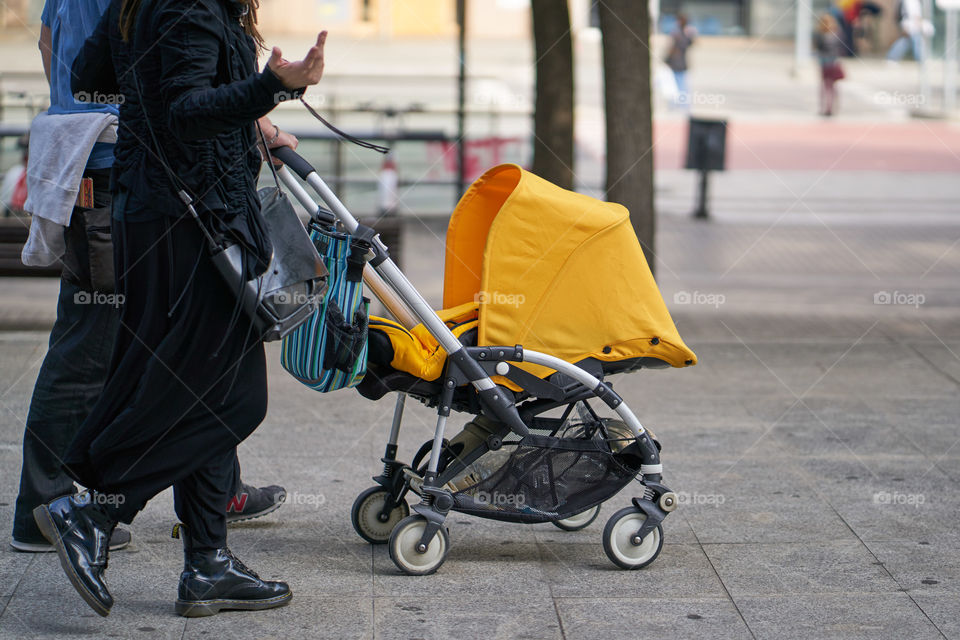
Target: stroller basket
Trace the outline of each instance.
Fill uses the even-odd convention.
[[[618,433],[611,433],[611,437],[604,437],[601,429],[585,429],[580,425],[567,431],[564,437],[530,435],[515,443],[505,442],[503,446],[514,448],[504,464],[487,477],[454,493],[455,510],[494,519],[528,523],[550,522],[579,514],[605,501],[623,489],[640,472],[640,458],[634,446],[622,447],[628,442]]]

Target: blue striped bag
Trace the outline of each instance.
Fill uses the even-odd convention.
[[[362,274],[369,245],[361,240],[335,230],[332,226],[315,220],[311,222],[311,237],[329,272],[328,287],[323,302],[309,319],[282,340],[281,365],[294,377],[307,386],[317,391],[326,392],[357,386],[366,374],[369,299],[363,297]]]

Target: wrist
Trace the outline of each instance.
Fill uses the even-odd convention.
[[[279,127],[275,124],[273,124],[274,128],[274,134],[272,138],[267,141],[267,145],[272,145],[278,141],[280,137],[280,131]]]

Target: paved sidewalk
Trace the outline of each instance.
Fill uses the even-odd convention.
[[[693,369],[641,372],[617,379],[616,388],[664,443],[665,480],[685,502],[665,523],[665,549],[653,566],[631,573],[615,570],[602,551],[600,536],[606,517],[629,502],[626,493],[608,502],[598,521],[580,533],[565,533],[549,525],[518,526],[452,515],[450,556],[437,575],[418,579],[398,575],[384,548],[367,546],[351,529],[348,510],[355,496],[370,484],[388,427],[393,401],[367,402],[351,391],[325,397],[303,388],[279,368],[276,344],[269,347],[271,408],[265,424],[241,447],[247,480],[286,485],[291,502],[271,517],[231,529],[231,546],[264,576],[289,579],[296,595],[287,609],[255,614],[231,613],[189,622],[174,616],[172,607],[180,561],[179,543],[168,537],[173,515],[169,493],[153,501],[133,525],[133,549],[113,556],[108,576],[118,605],[106,621],[88,610],[63,577],[54,556],[26,556],[0,548],[0,637],[465,638],[960,638],[960,493],[960,283],[960,224],[910,225],[905,218],[881,226],[845,222],[823,212],[823,220],[747,220],[721,216],[703,225],[676,214],[661,216],[658,269],[661,286],[682,334],[701,360]],[[34,377],[46,346],[44,332],[0,332],[0,465],[0,534],[9,530],[16,489],[20,435]],[[411,222],[406,238],[407,272],[434,302],[439,297],[442,221]],[[414,403],[400,444],[406,457],[432,434],[432,413]],[[41,289],[1,280],[3,299]],[[41,305],[53,306],[48,282]]]

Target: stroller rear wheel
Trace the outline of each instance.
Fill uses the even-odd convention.
[[[437,533],[430,542],[425,551],[421,551],[417,549],[427,524],[426,519],[420,515],[412,515],[402,520],[394,529],[390,536],[388,549],[391,558],[397,567],[403,572],[409,575],[428,575],[434,573],[444,562],[449,550],[449,537],[446,527],[441,526]]]
[[[553,521],[552,524],[565,531],[578,531],[583,529],[590,525],[598,516],[601,509],[601,504],[595,507],[587,510],[564,519]]]
[[[363,491],[356,499],[351,510],[351,518],[354,529],[363,539],[372,544],[383,544],[387,542],[395,526],[410,514],[409,505],[403,500],[389,512],[385,519],[382,512],[389,493],[386,489],[380,486],[375,486]]]
[[[612,562],[623,569],[638,569],[646,566],[654,561],[662,549],[663,539],[662,527],[659,525],[644,536],[641,542],[637,545],[635,537],[647,516],[634,506],[618,510],[608,521],[603,532],[603,545],[605,553]]]

